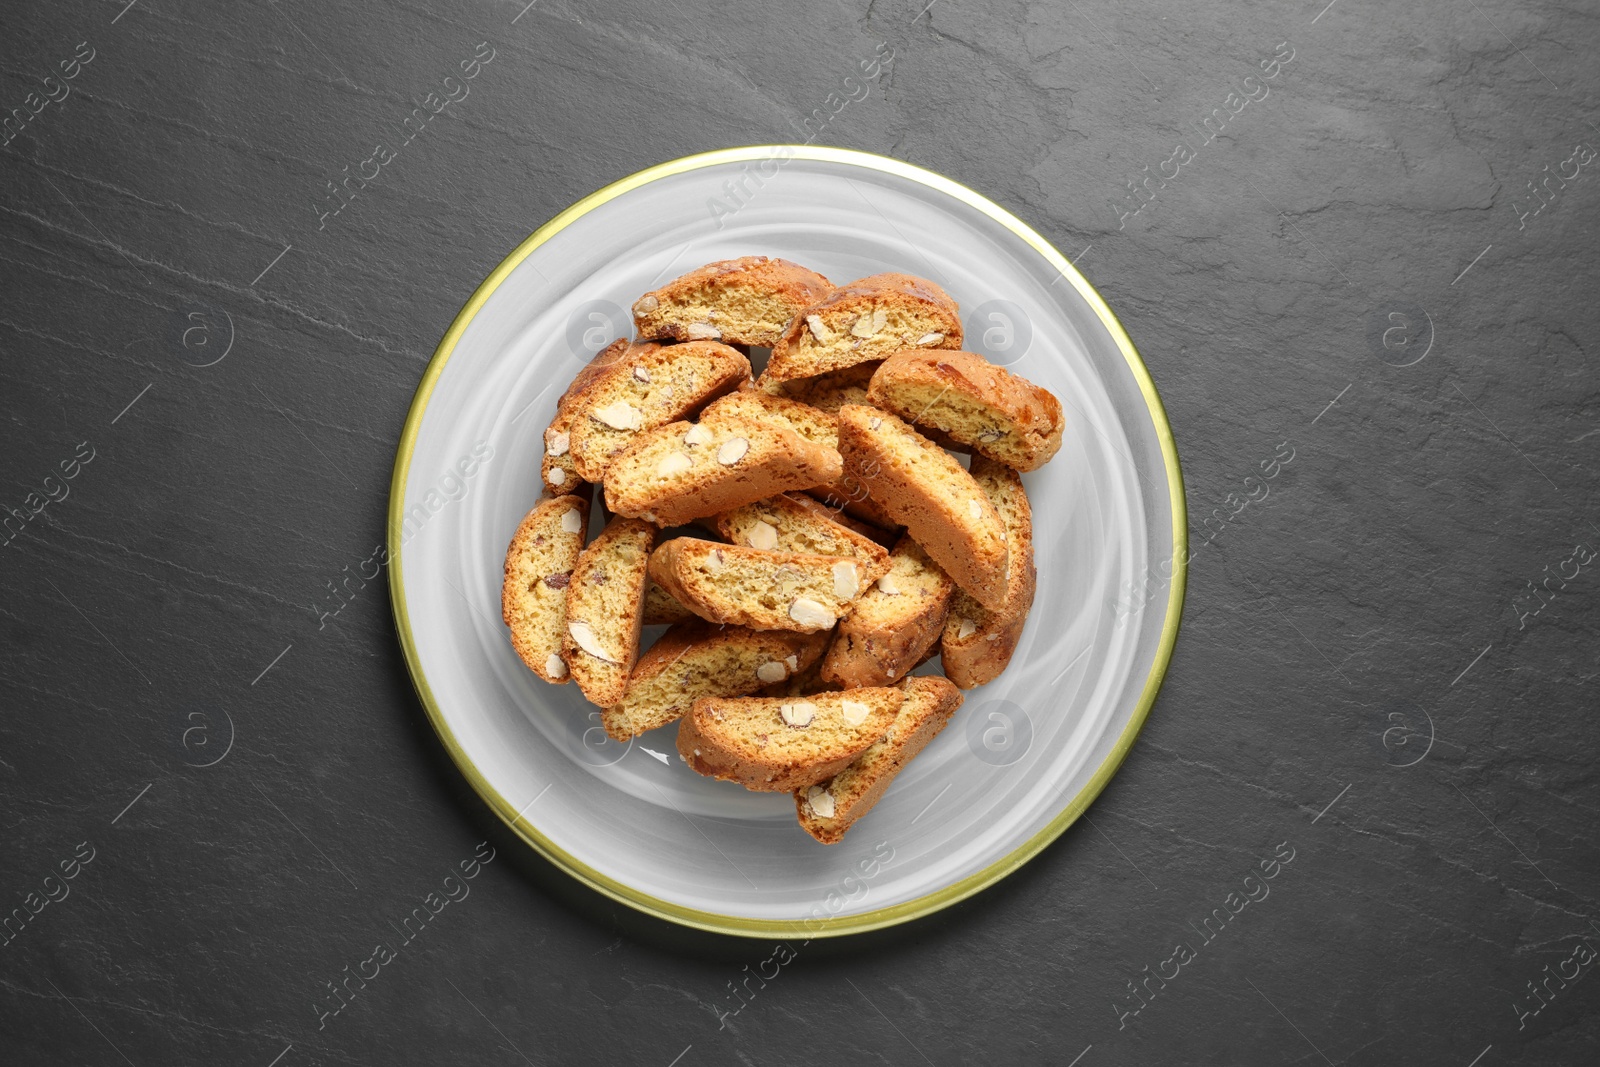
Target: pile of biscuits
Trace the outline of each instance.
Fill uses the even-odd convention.
[[[839,285],[790,261],[753,256],[705,265],[639,298],[632,307],[638,340],[619,339],[600,352],[569,385],[544,436],[544,495],[518,527],[506,555],[502,611],[518,655],[548,683],[576,682],[613,739],[624,740],[677,721],[679,754],[694,770],[756,790],[793,792],[800,825],[820,842],[833,844],[880,799],[894,777],[948,722],[968,690],[998,677],[1015,650],[1036,590],[1030,507],[1019,474],[1043,466],[1061,446],[1062,408],[1052,393],[965,350],[957,303],[932,281],[894,272]],[[594,486],[599,486],[608,522],[586,542]],[[670,626],[641,656],[642,625]],[[765,370],[753,379],[749,355],[770,348]],[[910,673],[938,654],[944,675]]]

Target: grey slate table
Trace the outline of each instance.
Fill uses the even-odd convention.
[[[961,1064],[1582,1064],[1600,1062],[1596,719],[1600,299],[1595,265],[1600,21],[1593,5],[1478,0],[1171,3],[608,3],[11,0],[0,13],[0,311],[1,519],[0,900],[10,919],[0,951],[0,1062],[8,1064]],[[431,349],[472,288],[530,231],[592,189],[659,161],[722,146],[813,137],[929,166],[994,197],[1069,254],[1121,315],[1164,395],[1185,468],[1196,551],[1178,651],[1143,738],[1089,817],[1002,885],[932,919],[886,934],[800,946],[769,982],[774,945],[701,937],[645,919],[586,891],[508,839],[442,754],[406,678],[381,577],[320,630],[318,606],[381,542],[396,436]],[[477,875],[396,961],[335,1015],[329,991],[396,919],[465,862]],[[330,187],[367,163],[375,139],[482,46],[494,54],[474,81],[348,205]],[[889,73],[817,131],[813,112],[880,43],[895,53]],[[1263,462],[1281,464],[1268,498],[1239,507]]]

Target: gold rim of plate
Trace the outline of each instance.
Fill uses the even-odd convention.
[[[408,669],[430,721],[452,759],[478,794],[521,839],[568,874],[607,897],[655,917],[708,932],[747,937],[834,937],[888,927],[923,917],[960,902],[999,881],[1038,854],[1070,826],[1106,786],[1130,750],[1156,698],[1175,645],[1186,588],[1187,520],[1180,463],[1166,413],[1147,369],[1118,319],[1101,296],[1064,256],[1028,225],[974,190],[935,173],[898,160],[855,150],[795,145],[769,145],[716,150],[661,163],[605,186],[564,210],[522,242],[473,293],[442,338],[418,386],[400,438],[391,486],[388,526],[391,602]],[[1085,787],[1046,825],[1007,856],[942,889],[899,904],[867,912],[818,920],[763,920],[709,912],[678,905],[607,877],[551,842],[485,779],[454,736],[422,671],[407,610],[401,542],[405,486],[419,430],[433,390],[456,345],[475,316],[511,272],[537,248],[580,217],[615,198],[658,179],[706,167],[762,159],[786,149],[797,159],[843,164],[883,172],[933,188],[983,213],[1025,241],[1071,283],[1100,319],[1122,353],[1142,393],[1159,440],[1166,469],[1173,526],[1173,572],[1165,620],[1155,658],[1130,721]]]

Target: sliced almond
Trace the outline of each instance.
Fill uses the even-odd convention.
[[[860,594],[860,574],[854,562],[840,561],[832,565],[833,590],[836,597],[846,601],[854,600]]]
[[[923,335],[915,342],[917,346],[925,346],[938,345],[944,341],[945,335],[941,332],[930,332]]]
[[[573,508],[562,514],[561,525],[563,532],[570,534],[575,534],[580,532],[582,528],[582,517],[579,509]]]
[[[841,701],[841,715],[846,724],[852,726],[858,726],[865,722],[872,710],[869,704],[847,698]]]
[[[957,639],[966,639],[976,632],[976,623],[971,619],[963,617],[958,619]]]
[[[992,443],[1005,436],[1004,432],[998,429],[986,429],[978,435],[979,441],[986,443]]]
[[[877,581],[877,589],[886,595],[899,595],[902,591],[892,574],[885,574]]]
[[[805,627],[815,630],[831,627],[836,622],[836,617],[825,605],[806,597],[797,597],[791,604],[788,614],[791,619]]]
[[[634,367],[631,373],[633,379],[642,384],[648,384],[651,379],[649,372],[644,366]]]
[[[633,308],[636,314],[643,314],[655,310],[659,303],[658,299],[655,296],[647,294],[639,299],[633,306]]]
[[[750,546],[762,550],[772,550],[776,548],[777,540],[777,530],[773,525],[763,520],[758,520],[751,528],[747,536]]]
[[[869,429],[876,431],[880,429],[882,425],[882,419],[879,417],[872,417],[869,421]]]
[[[835,800],[832,794],[825,788],[821,786],[811,786],[808,790],[806,796],[807,805],[815,816],[821,818],[832,818],[835,813]]]
[[[567,675],[568,669],[566,664],[557,653],[552,652],[547,657],[545,664],[546,673],[555,678],[562,678]]]
[[[715,439],[711,430],[703,425],[695,424],[686,433],[683,440],[686,445],[693,446],[709,444]]]
[[[722,335],[721,330],[709,323],[692,323],[686,329],[686,334],[690,340],[713,340],[720,339]]]
[[[547,434],[547,451],[549,455],[558,457],[567,453],[570,447],[570,433],[566,431],[553,431]]]
[[[833,340],[834,336],[833,331],[829,330],[818,315],[807,315],[805,320],[811,332],[818,341],[825,344]]]
[[[792,727],[801,728],[809,726],[814,720],[817,709],[816,705],[807,701],[800,701],[780,705],[780,715],[784,722]]]
[[[669,477],[687,471],[692,468],[693,462],[690,456],[683,452],[672,452],[662,458],[657,464],[656,473],[658,477]]]
[[[567,476],[566,472],[563,468],[556,466],[551,469],[548,476],[548,480],[554,485],[558,486],[564,484]]]
[[[798,671],[798,658],[797,654],[792,654],[784,658],[784,662],[791,671]]]
[[[704,563],[704,569],[712,572],[716,572],[721,570],[724,564],[724,557],[720,550],[714,549],[706,555]]]
[[[640,429],[642,425],[642,414],[638,409],[625,401],[618,400],[604,407],[591,410],[591,417],[614,429],[631,431]]]
[[[740,437],[735,437],[723,443],[719,448],[716,455],[717,461],[721,464],[727,466],[735,465],[748,453],[750,445],[747,439]]]
[[[610,657],[600,644],[598,638],[593,629],[588,623],[580,620],[569,620],[567,628],[570,636],[580,649],[590,655],[605,662],[614,664],[618,661]]]
[[[758,678],[761,682],[770,684],[780,682],[786,679],[788,672],[784,664],[777,661],[768,661],[759,666],[756,673]]]
[[[982,517],[983,511],[981,504],[975,499],[970,499],[968,506],[969,516],[974,519],[978,519]]]
[[[852,326],[850,331],[852,335],[861,338],[872,337],[885,327],[887,320],[887,310],[881,308],[874,311],[863,313]]]

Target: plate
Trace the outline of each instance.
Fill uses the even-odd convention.
[[[522,243],[475,291],[440,343],[415,396],[399,446],[389,512],[392,602],[406,659],[424,708],[449,753],[481,797],[529,845],[596,891],[660,918],[719,933],[767,937],[828,937],[892,925],[944,908],[1001,879],[1048,845],[1090,804],[1128,752],[1155,698],[1176,637],[1185,586],[1186,524],[1180,467],[1164,411],[1144,365],[1108,306],[1065,258],[1023,222],[959,183],[897,160],[837,148],[767,146],[714,151],[658,165],[600,190],[560,214]],[[698,776],[677,758],[672,726],[621,744],[609,741],[575,685],[547,686],[518,661],[498,613],[504,547],[539,493],[542,435],[561,392],[594,351],[632,329],[628,308],[638,295],[702,263],[749,254],[789,257],[840,282],[892,269],[933,278],[961,304],[968,347],[1051,389],[1064,403],[1065,443],[1054,461],[1024,478],[1034,509],[1038,597],[1012,663],[998,680],[968,693],[962,710],[839,845],[822,846],[799,829],[788,794],[758,794]]]

